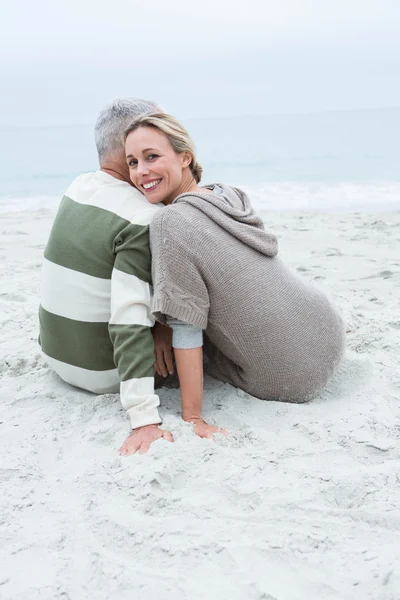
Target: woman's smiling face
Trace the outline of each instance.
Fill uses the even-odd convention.
[[[131,181],[145,196],[148,201],[153,204],[161,202],[169,205],[181,192],[184,174],[192,159],[187,152],[179,153],[175,152],[167,137],[153,126],[143,126],[129,133],[126,142],[126,155]]]

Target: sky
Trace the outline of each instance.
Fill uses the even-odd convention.
[[[71,124],[93,123],[101,106],[116,97],[134,96],[157,100],[167,110],[180,118],[224,117],[363,109],[400,106],[400,0],[169,0],[0,0],[0,126]]]

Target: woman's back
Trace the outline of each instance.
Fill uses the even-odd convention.
[[[255,215],[245,194],[228,186],[216,186],[211,193],[182,195],[172,204],[156,215],[151,226],[151,239],[153,259],[154,306],[157,315],[166,314],[206,329],[207,341],[205,348],[211,357],[210,372],[260,398],[298,401],[310,397],[325,384],[342,356],[344,345],[344,330],[341,318],[323,293],[287,268],[277,256],[277,242],[275,236],[266,232],[260,219]]]

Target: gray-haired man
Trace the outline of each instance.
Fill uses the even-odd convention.
[[[159,428],[158,397],[154,392],[154,341],[156,349],[156,369],[164,375],[173,372],[170,329],[155,324],[150,310],[151,292],[151,266],[148,229],[152,217],[160,207],[149,204],[131,184],[122,140],[124,132],[137,115],[161,110],[154,102],[129,98],[115,101],[102,110],[96,123],[95,134],[100,166],[98,171],[81,175],[71,184],[62,200],[52,228],[43,261],[40,314],[40,344],[48,364],[67,383],[98,394],[120,391],[122,405],[129,414],[133,430],[120,449],[121,454],[127,455],[138,451],[145,452],[153,441],[162,437],[173,442],[171,433]]]

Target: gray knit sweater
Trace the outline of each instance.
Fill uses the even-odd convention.
[[[238,189],[222,186],[223,194],[213,194],[211,185],[204,193],[193,193],[181,195],[169,206],[155,214],[150,227],[154,293],[152,310],[158,320],[165,323],[165,314],[206,330],[204,349],[210,360],[209,372],[218,378],[234,385],[261,399],[299,402],[309,399],[324,386],[341,359],[344,349],[344,327],[340,316],[325,294],[289,269],[278,257],[277,238],[265,230],[260,218],[256,216],[245,193]]]

